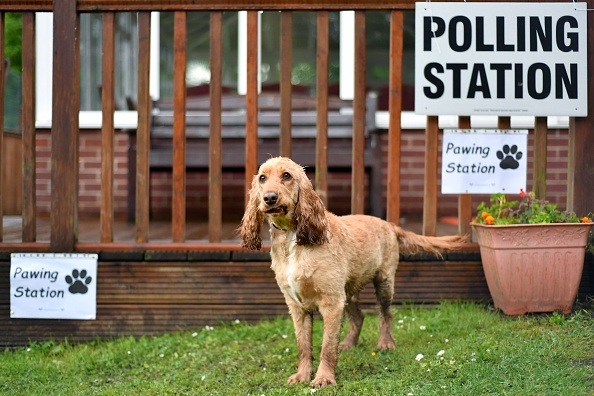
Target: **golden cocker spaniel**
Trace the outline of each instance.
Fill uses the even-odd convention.
[[[324,322],[324,332],[319,366],[312,385],[318,387],[335,384],[335,371],[339,349],[349,349],[357,344],[363,321],[363,315],[358,302],[358,293],[373,280],[380,309],[379,350],[395,349],[392,333],[392,313],[391,306],[394,288],[394,280],[400,253],[409,254],[424,252],[439,255],[442,250],[460,248],[465,242],[465,238],[458,236],[428,237],[405,231],[399,227],[376,217],[361,215],[337,216],[327,211],[301,166],[287,158],[277,157],[265,161],[253,179],[248,203],[240,228],[243,247],[259,250],[262,244],[261,229],[265,219],[270,224],[272,268],[293,319],[298,347],[299,360],[297,373],[288,378],[288,383],[310,382],[313,368],[312,345],[312,328],[313,312],[319,310]],[[349,319],[348,335],[339,346],[340,329],[345,309]]]

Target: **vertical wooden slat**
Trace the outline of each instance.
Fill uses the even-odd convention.
[[[576,144],[583,140],[579,138],[581,132],[578,128],[579,125],[576,121],[576,117],[569,117],[569,133],[567,139],[568,140],[567,145],[567,210],[575,211],[575,197],[574,193],[577,188],[576,177],[578,165],[575,163],[581,148]],[[594,176],[592,178],[594,181]]]
[[[0,243],[3,239],[3,211],[4,201],[3,196],[4,192],[2,187],[3,177],[2,177],[4,165],[4,111],[5,81],[5,58],[4,54],[5,38],[5,13],[0,11],[0,86],[0,160]]]
[[[150,181],[149,162],[150,128],[151,100],[149,90],[150,58],[150,24],[151,20],[150,12],[138,12],[138,38],[139,42],[138,67],[138,123],[137,127],[136,190],[136,240],[140,243],[148,241],[149,225],[149,205],[150,201],[149,190]]]
[[[500,129],[510,129],[511,127],[511,117],[505,116],[499,116],[498,119],[497,128]]]
[[[592,211],[594,206],[592,187],[594,183],[594,156],[591,151],[594,146],[594,99],[594,81],[588,77],[586,86],[588,100],[587,117],[570,117],[569,128],[568,161],[567,196],[567,209],[574,211],[579,214],[584,214]],[[587,15],[587,65],[594,65],[594,13],[590,11]],[[589,0],[587,5],[589,9],[594,8],[594,0]]]
[[[537,198],[542,199],[546,199],[546,183],[547,161],[547,117],[535,117],[534,138],[534,157],[533,190]]]
[[[245,175],[246,191],[250,189],[252,177],[256,174],[257,170],[258,153],[257,149],[258,127],[258,27],[258,11],[248,11],[247,14],[247,47],[247,82],[246,105],[246,160]]]
[[[174,112],[173,127],[173,158],[172,181],[172,238],[173,242],[183,242],[185,239],[185,229],[186,207],[185,203],[186,195],[186,136],[185,125],[186,103],[186,61],[187,57],[186,42],[186,32],[187,28],[185,11],[176,11],[174,14],[174,99],[173,108]]]
[[[386,216],[388,221],[398,224],[400,216],[400,175],[401,141],[402,83],[403,41],[403,11],[392,11],[390,18],[390,48],[389,56],[390,60],[389,91],[389,114],[388,147],[387,190]]]
[[[292,39],[293,37],[292,32],[293,20],[291,11],[283,11],[280,16],[280,68],[281,66],[280,75],[280,156],[291,157],[291,123],[292,101]]]
[[[355,67],[354,72],[355,76],[353,108],[354,113],[353,126],[352,180],[351,207],[352,214],[360,214],[364,213],[365,207],[365,174],[364,170],[365,122],[366,82],[365,78],[366,68],[366,48],[365,44],[366,32],[366,26],[365,11],[355,11]]]
[[[73,251],[76,242],[77,226],[78,182],[79,125],[80,71],[79,15],[76,10],[77,0],[63,0],[53,2],[53,81],[51,159],[52,163],[51,172],[51,183],[50,250],[64,252]]]
[[[460,194],[458,197],[458,233],[461,235],[467,235],[471,234],[472,230],[470,223],[472,219],[472,196],[469,194]],[[471,118],[468,116],[460,116],[458,119],[458,125],[460,129],[471,129]]]
[[[210,127],[209,146],[210,150],[209,157],[209,242],[220,242],[222,237],[222,112],[222,12],[211,12],[210,17],[210,68],[211,72],[210,83]]]
[[[567,209],[574,211],[580,215],[591,212],[594,205],[592,190],[594,183],[594,157],[590,149],[594,146],[594,117],[591,115],[587,117],[570,117],[569,128],[568,157],[567,200]],[[591,107],[588,114],[592,114],[592,109]],[[590,89],[589,93],[593,93]]]
[[[423,224],[422,229],[423,235],[432,236],[436,235],[437,213],[437,187],[438,165],[438,141],[439,129],[437,116],[428,116],[426,130],[425,155],[424,195],[423,202]]]
[[[35,122],[35,13],[31,12],[25,12],[22,16],[22,97],[23,169],[22,195],[23,199],[22,212],[22,219],[23,223],[22,232],[22,242],[34,242],[36,239],[36,185],[35,181],[36,165],[35,141],[36,137]]]
[[[567,158],[568,162],[567,173],[567,191],[566,208],[571,211],[575,211],[575,202],[573,193],[576,189],[576,173],[577,163],[576,159],[578,154],[583,152],[576,145],[576,136],[578,124],[576,121],[576,117],[570,117],[569,120],[568,143],[568,154]]]
[[[328,205],[328,85],[329,57],[329,12],[320,10],[317,14],[317,58],[316,85],[317,121],[315,173],[315,187],[317,192],[325,205]]]
[[[115,13],[111,12],[107,12],[103,14],[103,28],[102,47],[103,51],[102,66],[102,144],[101,171],[101,198],[100,221],[100,238],[101,242],[113,242],[113,178],[114,156],[114,112],[115,108],[114,95],[114,90],[115,84],[114,80],[115,48]]]

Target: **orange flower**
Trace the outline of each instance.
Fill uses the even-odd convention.
[[[581,223],[588,223],[593,221],[589,218],[590,217],[585,216],[584,217],[580,219]]]
[[[484,220],[489,216],[491,215],[487,212],[482,212],[481,214],[481,218]]]
[[[484,224],[489,225],[493,225],[495,221],[494,217],[491,215],[487,215],[484,219]]]
[[[520,189],[520,193],[519,194],[520,198],[525,198],[526,194],[523,189]]]

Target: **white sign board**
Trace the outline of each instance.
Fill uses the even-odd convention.
[[[447,194],[479,193],[490,194],[502,192],[511,193],[519,193],[521,189],[526,189],[527,162],[527,130],[483,130],[471,129],[469,130],[444,130],[442,153],[442,193]]]
[[[96,319],[97,254],[44,254],[12,253],[11,257],[10,288],[11,318],[71,319]]]
[[[431,115],[484,115],[515,116],[519,115],[544,116],[550,115],[583,116],[587,115],[587,4],[569,2],[561,3],[474,3],[468,2],[444,3],[422,2],[415,4],[415,113]]]

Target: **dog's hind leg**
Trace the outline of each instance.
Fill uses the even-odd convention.
[[[395,268],[394,271],[388,271],[388,274],[384,274],[380,271],[373,280],[379,307],[380,308],[379,319],[379,330],[378,349],[381,350],[395,349],[395,343],[392,334],[392,320],[393,316],[392,309],[392,301],[394,290],[394,282]]]
[[[349,319],[349,327],[347,335],[343,341],[341,342],[340,347],[343,350],[347,350],[357,345],[363,322],[364,318],[363,314],[360,307],[359,300],[359,296],[360,295],[356,294],[351,297],[346,306],[345,309]]]

